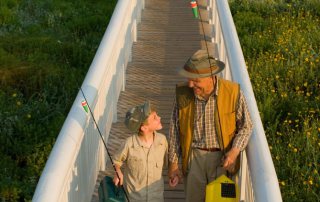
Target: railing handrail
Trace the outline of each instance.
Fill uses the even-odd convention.
[[[91,198],[91,195],[83,198],[80,192],[71,188],[72,180],[76,180],[75,184],[79,183],[75,176],[83,175],[95,177],[98,170],[94,173],[78,173],[80,169],[74,164],[78,159],[78,154],[81,149],[83,144],[84,136],[92,131],[88,131],[88,120],[91,119],[84,111],[81,105],[83,98],[81,92],[79,91],[75,100],[60,132],[40,178],[35,192],[33,197],[33,201],[45,202],[68,201],[68,193],[73,191],[76,195],[73,200],[77,201],[76,197],[81,201],[85,201]],[[136,24],[139,20],[140,15],[137,10],[143,8],[144,4],[144,0],[119,0],[116,6],[111,19],[83,83],[82,87],[88,102],[95,115],[98,122],[102,111],[99,106],[95,109],[100,91],[112,91],[115,89],[109,89],[111,84],[106,79],[112,80],[112,76],[116,73],[115,67],[111,67],[109,60],[112,61],[115,54],[114,48],[119,41],[119,35],[124,34],[123,43],[132,43],[132,41],[126,41],[129,35],[135,35],[136,29]],[[129,54],[120,52],[117,57],[123,58],[124,62],[128,62]],[[95,151],[99,157],[93,156],[89,157],[96,160],[95,164],[99,164],[96,159],[100,158],[99,149]],[[95,178],[88,185],[84,185],[89,189],[94,188]],[[126,65],[123,63],[119,65],[123,71]],[[113,111],[111,119],[116,117],[116,111]],[[120,91],[123,87],[116,86]],[[105,82],[107,86],[101,87]],[[121,29],[126,26],[126,31]],[[118,62],[115,62],[114,66],[118,65]],[[124,81],[120,84],[114,85],[123,85]],[[106,165],[99,165],[100,168]],[[100,102],[106,102],[105,99]],[[138,3],[140,7],[137,9]],[[96,138],[100,138],[97,134]],[[128,22],[128,19],[133,21]],[[133,37],[129,36],[130,40]],[[131,46],[128,46],[131,51]],[[130,33],[127,33],[128,29]],[[76,189],[80,188],[76,186]]]
[[[277,177],[271,156],[263,127],[252,88],[248,72],[246,66],[242,50],[227,0],[216,0],[216,4],[222,32],[229,63],[232,70],[232,79],[240,84],[246,98],[251,117],[254,125],[253,132],[247,148],[248,163],[249,165],[252,184],[254,192],[255,200],[259,202],[281,202],[282,199]]]
[[[124,20],[125,13],[128,12],[129,0],[119,0],[115,8],[114,12],[110,21],[107,29],[101,41],[98,49],[91,65],[82,86],[84,90],[87,86],[91,86],[95,88],[98,88],[103,80],[105,69],[100,67],[104,67],[107,61],[109,61],[113,54],[113,48],[118,40],[119,33],[121,33],[121,26]],[[88,99],[92,102],[92,99],[96,97],[96,93],[92,95],[88,95]],[[83,91],[87,94],[90,92]]]

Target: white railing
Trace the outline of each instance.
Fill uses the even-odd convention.
[[[81,105],[81,101],[84,100],[80,90],[62,128],[44,169],[33,197],[33,201],[42,202],[61,202],[68,201],[81,202],[90,201],[91,199],[99,170],[104,170],[106,159],[105,149],[100,138],[96,127],[90,114],[86,114]],[[131,50],[132,44],[136,39],[137,23],[140,22],[141,11],[144,7],[144,0],[118,0],[115,10],[92,63],[83,83],[82,88],[105,140],[107,139],[112,124],[117,118],[117,103],[120,92],[124,87],[126,66],[131,57]]]
[[[223,76],[227,78],[231,78],[240,84],[247,101],[254,127],[253,129],[253,133],[246,150],[243,154],[243,166],[240,172],[240,179],[246,180],[239,183],[246,186],[241,186],[242,192],[240,201],[275,202],[281,202],[282,199],[277,177],[262,124],[246,66],[243,54],[233,20],[227,0],[208,0],[209,4],[208,8],[210,15],[210,22],[215,27],[214,31],[213,42],[217,43],[220,60],[224,61],[226,65],[226,70]],[[248,160],[248,164],[244,163]]]

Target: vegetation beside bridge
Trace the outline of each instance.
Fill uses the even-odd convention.
[[[320,113],[319,109],[320,95],[320,2],[316,0],[295,1],[297,0],[283,1],[279,0],[273,1],[248,1],[236,0],[231,2],[231,8],[245,58],[262,120],[280,185],[283,201],[306,201],[311,202],[320,200],[319,174],[320,160]]]
[[[1,0],[0,5],[0,76],[1,80],[0,97],[0,145],[0,166],[0,201],[31,201],[38,180],[53,145],[78,91],[78,87],[82,82],[91,63],[111,16],[117,0],[110,0],[106,1],[100,0],[92,1],[70,0],[66,1],[62,0],[51,1],[47,0]]]

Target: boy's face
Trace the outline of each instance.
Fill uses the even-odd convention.
[[[152,112],[151,113],[147,119],[147,124],[144,124],[144,127],[148,127],[146,128],[150,131],[154,131],[162,129],[161,119],[160,115],[159,117],[155,111],[154,111]]]

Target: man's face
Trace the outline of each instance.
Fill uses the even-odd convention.
[[[151,112],[151,113],[147,119],[147,124],[143,125],[146,126],[149,130],[150,131],[154,131],[162,129],[161,119],[160,115],[159,117],[155,111]]]
[[[210,77],[206,77],[204,78],[189,78],[188,81],[188,86],[193,89],[195,95],[197,95],[203,97],[211,93],[213,89],[213,85],[212,78]]]

